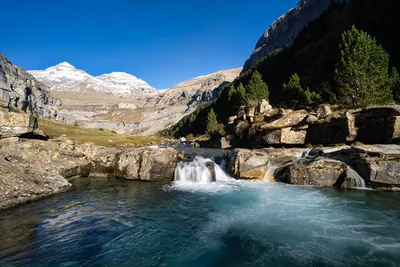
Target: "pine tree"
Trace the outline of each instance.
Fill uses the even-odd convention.
[[[390,79],[391,81],[391,88],[393,95],[394,100],[398,102],[400,102],[400,76],[396,68],[394,66],[391,71]]]
[[[376,40],[372,38],[365,32],[357,30],[354,25],[351,30],[347,31],[342,34],[342,40],[340,45],[341,57],[340,62],[337,64],[335,72],[335,80],[338,86],[338,98],[345,106],[356,107],[364,107],[368,105],[372,105],[387,104],[393,101],[391,93],[388,71],[389,56],[381,46],[377,44]]]
[[[246,87],[247,99],[247,101],[264,99],[268,100],[269,96],[268,86],[263,80],[261,75],[258,71],[254,71],[252,75],[250,80]]]
[[[311,92],[308,88],[304,90],[301,86],[300,78],[297,73],[294,73],[290,78],[287,84],[283,84],[284,93],[286,101],[287,100],[297,100],[302,104],[310,104],[317,100],[321,99],[320,95],[314,92]]]
[[[218,131],[218,124],[217,117],[214,111],[215,110],[211,108],[208,114],[207,118],[206,127],[207,133],[212,134]]]
[[[229,89],[229,106],[234,108],[235,109],[239,109],[241,106],[246,105],[247,102],[246,91],[242,83],[241,82],[237,88],[234,87],[234,85],[231,85]]]

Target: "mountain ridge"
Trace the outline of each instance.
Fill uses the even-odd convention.
[[[49,91],[57,92],[61,91],[84,92],[91,91],[108,93],[123,97],[142,96],[146,96],[159,93],[156,89],[152,87],[145,81],[125,72],[116,72],[108,73],[97,76],[92,76],[85,71],[77,68],[68,62],[63,62],[43,70],[31,70],[27,72],[34,76],[38,81],[46,85],[49,89]]]

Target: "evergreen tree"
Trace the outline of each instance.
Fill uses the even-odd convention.
[[[391,81],[391,87],[393,95],[395,101],[400,102],[400,76],[396,68],[394,67],[393,66],[390,77]]]
[[[376,40],[372,38],[365,32],[357,30],[354,25],[352,29],[343,33],[340,48],[341,58],[336,67],[335,74],[335,79],[338,86],[338,98],[345,106],[356,107],[364,107],[373,104],[387,104],[393,101],[390,88],[390,83],[388,73],[389,56],[381,46],[377,44]]]
[[[263,80],[261,75],[258,71],[254,71],[249,82],[246,87],[247,99],[247,101],[264,99],[268,100],[269,96],[268,86]]]
[[[238,87],[239,88],[235,88],[233,84],[230,86],[229,91],[229,97],[228,102],[229,100],[229,106],[235,109],[239,109],[241,106],[246,105],[247,102],[246,91],[242,83],[240,83]]]
[[[211,108],[208,114],[207,118],[206,127],[207,133],[212,134],[218,131],[218,124],[217,117],[215,113],[213,108]]]
[[[314,92],[311,92],[308,88],[304,89],[301,87],[300,78],[297,73],[294,73],[290,78],[287,84],[283,84],[283,85],[285,100],[297,100],[302,104],[310,104],[317,100],[321,99],[320,95]]]

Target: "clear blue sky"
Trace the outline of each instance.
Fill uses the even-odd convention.
[[[220,70],[242,66],[251,53],[258,39],[269,25],[281,15],[297,4],[298,0],[201,0],[193,1],[135,0],[13,0],[1,2],[1,28],[0,53],[4,54],[15,64],[27,70],[47,68],[61,62],[66,61],[93,75],[98,75],[115,71],[123,71],[142,78],[157,89],[165,89],[179,82]]]

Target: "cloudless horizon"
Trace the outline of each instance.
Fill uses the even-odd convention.
[[[258,0],[250,1],[228,0],[215,1],[207,0],[200,1],[122,0],[107,1],[81,0],[58,1],[44,0],[22,0],[2,2],[2,39],[0,43],[0,53],[5,54],[11,62],[27,70],[36,70],[45,69],[65,61],[93,75],[99,75],[112,72],[127,72],[144,80],[157,89],[166,89],[180,82],[221,70],[242,67],[254,48],[258,39],[271,23],[297,4],[298,0]]]

